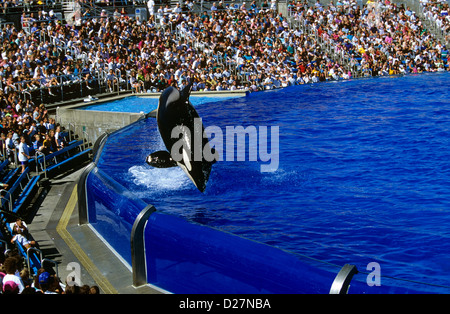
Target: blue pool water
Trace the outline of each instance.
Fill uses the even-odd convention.
[[[143,112],[147,113],[157,109],[158,105],[159,97],[147,97],[132,96],[124,98],[109,102],[104,102],[83,106],[76,109],[82,110],[95,111],[120,112],[129,113],[138,113]],[[195,106],[200,104],[226,100],[231,98],[242,97],[239,95],[229,96],[219,96],[215,97],[197,96],[192,96],[190,99]]]
[[[277,172],[260,172],[261,161],[220,161],[215,164],[205,193],[200,193],[179,168],[163,169],[150,168],[144,161],[149,152],[164,148],[154,119],[143,120],[110,141],[102,154],[99,165],[110,176],[132,192],[134,196],[154,205],[160,211],[178,215],[186,219],[277,247],[297,255],[304,255],[337,265],[354,264],[361,270],[365,270],[368,263],[377,262],[381,267],[381,275],[440,285],[450,286],[450,267],[448,262],[450,249],[450,114],[449,91],[450,73],[400,77],[391,77],[309,85],[251,94],[246,97],[195,105],[206,126],[217,126],[225,132],[226,126],[279,126],[279,166]],[[450,292],[446,287],[435,287],[434,292]]]

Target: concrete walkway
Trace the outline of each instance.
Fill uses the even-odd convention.
[[[27,221],[31,233],[40,246],[44,256],[58,264],[58,274],[64,284],[68,275],[73,276],[78,284],[97,285],[103,294],[153,294],[161,292],[148,286],[142,286],[137,288],[132,285],[132,275],[130,266],[114,253],[97,235],[89,225],[79,225],[78,220],[77,183],[83,168],[68,175],[57,177],[50,181],[48,192],[37,210],[31,221]]]

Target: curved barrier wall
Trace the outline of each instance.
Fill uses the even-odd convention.
[[[394,285],[369,286],[366,282],[367,273],[345,273],[344,269],[311,260],[291,254],[271,246],[253,241],[206,226],[194,223],[172,215],[157,212],[154,207],[134,197],[131,193],[96,166],[105,143],[116,132],[100,137],[95,146],[95,155],[94,162],[86,168],[78,183],[79,198],[80,224],[89,223],[132,268],[134,286],[148,283],[173,293],[329,293],[332,286],[339,288],[332,291],[343,293],[347,292],[347,285],[351,282],[349,293],[412,293],[421,292],[420,286],[413,289],[411,283],[404,283],[402,287]]]
[[[88,175],[86,179],[86,191],[89,222],[102,237],[131,265],[130,238],[132,227],[138,215],[147,204],[138,199],[128,198],[126,189],[116,182],[96,166]]]

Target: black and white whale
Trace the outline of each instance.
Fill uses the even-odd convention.
[[[176,88],[172,86],[165,89],[160,96],[156,117],[159,132],[168,151],[157,151],[147,156],[146,162],[153,167],[164,168],[178,166],[183,170],[198,189],[204,193],[209,178],[212,166],[218,158],[217,152],[210,147],[208,138],[204,133],[204,127],[197,112],[189,100],[192,87],[192,83],[189,83],[181,92]]]

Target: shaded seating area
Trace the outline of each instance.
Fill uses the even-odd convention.
[[[58,274],[58,264],[44,257],[42,252],[39,248],[39,242],[32,245],[24,244],[24,242],[15,239],[14,225],[18,219],[24,222],[31,221],[36,212],[37,208],[36,202],[49,186],[49,179],[53,178],[71,171],[80,169],[91,158],[92,149],[88,147],[84,140],[73,140],[65,147],[53,153],[47,155],[39,154],[30,160],[25,170],[21,173],[21,168],[14,168],[7,159],[0,163],[0,180],[4,185],[1,190],[0,229],[0,249],[5,257],[16,255],[20,256],[23,260],[23,264],[28,270],[31,280],[38,274],[38,270],[45,267],[47,271]],[[26,239],[30,241],[34,241],[32,234],[27,234]]]

